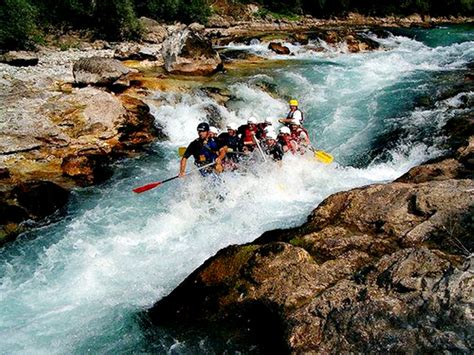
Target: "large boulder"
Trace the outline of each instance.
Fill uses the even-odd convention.
[[[148,18],[144,17],[140,17],[139,22],[143,30],[142,39],[146,42],[156,44],[161,44],[166,38],[168,34],[166,27],[166,25],[161,24],[155,20]]]
[[[198,33],[185,28],[185,30],[173,33],[167,38],[163,44],[163,48],[162,52],[165,64],[166,71],[173,74],[200,75],[210,75],[223,68],[222,61],[217,51],[213,49],[211,42]]]
[[[313,353],[344,352],[383,352],[388,349],[399,352],[438,352],[446,350],[466,353],[472,346],[470,335],[473,279],[474,268],[469,253],[472,248],[472,211],[474,182],[470,180],[447,179],[422,183],[395,183],[371,186],[333,195],[323,202],[310,216],[303,226],[291,230],[268,232],[254,242],[243,246],[232,246],[220,251],[194,272],[168,296],[159,301],[147,314],[152,323],[165,327],[172,332],[179,326],[181,335],[184,329],[212,329],[217,338],[247,339],[247,343],[256,344],[258,352]],[[192,341],[182,335],[182,341]]]
[[[115,59],[98,57],[83,58],[74,63],[73,69],[73,73],[76,84],[81,85],[92,85],[107,86],[112,84],[130,72],[130,69],[128,68],[119,61]]]

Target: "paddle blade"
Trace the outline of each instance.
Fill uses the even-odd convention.
[[[322,162],[326,164],[330,164],[333,160],[334,159],[332,155],[323,151],[314,151],[314,154],[315,158]]]
[[[183,157],[185,152],[187,148],[188,147],[179,147],[178,150],[178,155],[181,157]]]
[[[161,182],[154,182],[156,183],[151,183],[137,188],[133,189],[133,192],[137,193],[141,193],[152,189],[163,183]]]

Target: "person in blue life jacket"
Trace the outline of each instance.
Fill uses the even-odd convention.
[[[199,137],[191,142],[187,148],[181,160],[179,175],[181,177],[185,175],[187,162],[190,156],[194,156],[194,164],[199,167],[206,165],[213,162],[217,162],[213,166],[199,171],[203,175],[207,175],[213,172],[219,173],[223,171],[222,164],[222,160],[225,155],[225,150],[221,148],[216,140],[208,135],[210,128],[208,123],[203,122],[197,126],[197,130]]]
[[[304,120],[304,115],[302,111],[298,109],[298,101],[294,99],[293,99],[289,101],[289,104],[290,110],[288,113],[286,118],[277,120],[281,123],[288,125],[293,121],[296,120],[300,122],[300,124],[303,124]]]

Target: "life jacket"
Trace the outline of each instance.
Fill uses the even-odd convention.
[[[239,139],[237,135],[231,136],[226,131],[219,136],[220,145],[222,146],[226,146],[236,151],[238,149],[239,143]]]
[[[243,145],[254,145],[255,143],[253,136],[257,133],[257,129],[253,130],[252,131],[248,125],[245,125],[242,130],[242,136],[241,138]]]
[[[197,160],[195,156],[195,164],[199,166],[205,165],[215,161],[218,155],[217,153],[218,149],[218,145],[216,141],[212,138],[208,138],[207,143],[205,143],[197,137],[196,141],[200,144],[200,148]]]
[[[295,140],[299,145],[301,143],[301,139],[300,136],[302,132],[304,132],[308,138],[308,143],[310,144],[309,138],[309,134],[307,130],[304,127],[300,126],[296,129],[297,130],[291,132],[291,139]]]
[[[294,110],[296,111],[292,111],[290,110],[286,117],[287,119],[291,119],[292,121],[295,112],[299,111],[301,114],[301,118],[300,123],[302,124],[304,121],[304,115],[302,111],[298,109]]]
[[[287,146],[288,148],[293,154],[296,153],[295,143],[296,143],[294,139],[293,139],[291,135],[287,135],[281,134],[278,136],[280,144],[283,146]]]
[[[263,149],[264,153],[270,156],[275,160],[281,160],[283,156],[284,152],[282,147],[280,143],[279,142],[275,142],[272,146],[267,145],[266,142],[263,146]]]

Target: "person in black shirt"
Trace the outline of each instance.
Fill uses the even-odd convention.
[[[269,132],[266,136],[265,142],[264,142],[263,146],[263,150],[267,155],[271,156],[274,160],[279,161],[283,160],[282,159],[284,154],[283,149],[280,143],[277,142],[277,137],[275,133],[273,132]]]
[[[208,173],[214,171],[219,173],[222,172],[222,160],[225,155],[225,150],[221,149],[215,139],[209,137],[209,125],[206,123],[200,123],[197,127],[199,137],[190,143],[181,159],[179,176],[185,176],[187,161],[191,155],[194,157],[194,163],[199,167],[211,163],[215,161],[216,163],[214,167],[210,167],[204,171],[200,170],[202,174]]]

